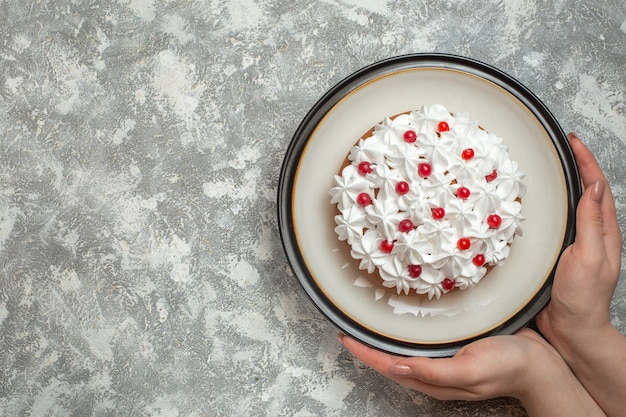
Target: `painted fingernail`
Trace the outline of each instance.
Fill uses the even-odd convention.
[[[591,194],[591,199],[596,202],[599,203],[602,199],[604,191],[605,188],[604,183],[602,180],[598,180],[594,183]]]
[[[410,376],[413,374],[412,370],[409,366],[396,364],[391,366],[388,370],[390,374],[397,376]]]

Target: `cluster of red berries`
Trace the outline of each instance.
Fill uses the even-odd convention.
[[[418,164],[417,171],[421,177],[426,178],[432,174],[432,168],[431,164],[427,162]],[[486,220],[489,227],[493,229],[500,227],[502,220],[498,214],[490,214]],[[372,165],[369,161],[363,161],[358,166],[358,171],[363,177],[374,171]],[[372,204],[372,198],[368,193],[362,192],[357,197],[357,204],[363,207]],[[400,232],[407,233],[416,227],[410,219],[405,219],[399,223],[398,228]],[[404,181],[399,181],[396,185],[395,189],[398,195],[406,195],[410,190],[410,186],[408,182]],[[408,270],[409,276],[416,279],[422,275],[422,265],[409,265]],[[461,237],[457,242],[457,248],[462,251],[467,250],[471,247],[471,240],[466,237]],[[457,189],[456,196],[464,201],[470,197],[471,193],[469,188],[462,186]],[[381,251],[388,254],[392,253],[394,246],[394,241],[383,240],[380,245]],[[441,207],[431,209],[432,218],[439,221],[445,217],[445,209]],[[417,140],[417,133],[412,130],[407,130],[403,135],[404,142],[413,143]],[[473,148],[467,148],[462,151],[461,158],[467,162],[476,156]],[[449,278],[445,278],[442,282],[442,287],[447,291],[452,290],[455,286],[455,281]],[[485,264],[485,255],[479,254],[472,259],[473,264],[479,267]],[[442,132],[449,131],[449,126],[447,122],[443,121],[438,124],[437,131]],[[497,171],[494,169],[491,173],[484,177],[487,182],[491,182],[497,178]]]
[[[427,162],[423,162],[418,165],[417,169],[418,175],[424,178],[429,177],[433,171],[431,164]],[[373,172],[373,168],[371,162],[363,161],[359,163],[357,170],[363,177]],[[400,195],[404,195],[408,193],[410,189],[409,183],[405,181],[400,181],[396,186],[396,192]],[[462,186],[457,189],[457,197],[464,200],[470,198],[471,192],[469,188]],[[372,200],[370,196],[365,193],[361,193],[357,198],[357,203],[363,206],[371,204]],[[412,130],[407,130],[403,135],[404,140],[409,143],[414,143],[417,138],[417,133]],[[471,148],[467,148],[462,151],[461,155],[462,159],[468,161],[475,157],[475,151]],[[491,182],[497,178],[497,172],[495,169],[490,173],[484,177],[487,182]],[[438,124],[438,132],[449,131],[449,125],[443,121]]]

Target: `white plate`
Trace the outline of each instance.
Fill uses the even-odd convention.
[[[375,347],[398,354],[438,356],[450,355],[461,346],[477,338],[492,334],[512,333],[528,323],[548,300],[553,269],[562,250],[573,238],[573,207],[580,195],[578,176],[565,136],[555,120],[535,96],[514,80],[495,69],[478,62],[455,56],[430,54],[398,57],[372,65],[352,75],[329,91],[308,114],[295,135],[284,162],[279,189],[279,221],[284,246],[294,271],[313,301],[327,317],[347,333]],[[503,138],[511,155],[526,175],[527,192],[522,203],[524,234],[513,242],[509,258],[471,290],[454,292],[429,301],[422,297],[397,295],[395,289],[381,290],[365,272],[359,270],[351,260],[345,243],[338,240],[334,230],[334,210],[328,192],[333,185],[333,178],[353,145],[363,134],[386,117],[434,103],[442,104],[452,112],[466,111],[487,130]]]

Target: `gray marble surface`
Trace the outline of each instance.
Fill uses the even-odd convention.
[[[7,416],[389,416],[525,416],[515,399],[498,399],[481,402],[442,402],[395,385],[358,363],[336,342],[336,329],[317,312],[293,277],[279,241],[275,202],[280,165],[289,141],[305,113],[328,88],[354,71],[377,60],[412,52],[449,52],[482,60],[511,74],[533,90],[554,113],[566,131],[578,131],[599,158],[615,192],[620,223],[626,228],[626,4],[621,0],[504,1],[500,0],[406,1],[98,0],[0,0],[0,415]],[[626,286],[623,273],[611,310],[613,323],[626,332]]]

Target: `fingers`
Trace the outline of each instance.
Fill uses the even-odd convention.
[[[441,400],[464,399],[476,399],[474,394],[469,391],[454,385],[454,374],[450,377],[440,376],[437,368],[441,361],[447,361],[452,359],[405,358],[385,353],[369,347],[347,336],[339,335],[340,342],[359,360],[383,375],[410,389],[416,390]],[[458,374],[455,381],[458,382]],[[444,380],[447,384],[441,384]]]
[[[615,217],[615,208],[612,194],[608,186],[608,182],[597,161],[592,153],[580,139],[573,133],[569,133],[568,138],[577,163],[582,182],[585,189],[597,183],[597,181],[603,181],[608,191],[603,195],[601,203],[606,211],[612,211],[613,217]]]
[[[585,145],[575,133],[569,133],[567,136],[578,166],[582,181],[585,188],[599,180],[607,181],[593,154]]]
[[[392,355],[370,348],[347,336],[343,336],[339,339],[347,349],[357,358],[364,363],[382,374],[389,375],[396,377],[409,377],[417,379],[428,384],[448,386],[459,383],[459,368],[453,364],[459,359],[449,358],[434,359],[417,357],[405,358]]]
[[[506,388],[494,385],[490,381],[499,378],[498,372],[480,357],[473,354],[468,350],[461,350],[455,356],[448,358],[429,358],[423,357],[403,358],[390,368],[389,372],[394,373],[396,369],[401,369],[403,374],[409,377],[403,381],[410,381],[410,385],[404,384],[441,400],[479,400],[499,396],[499,392],[505,392]],[[494,345],[486,349],[492,352],[498,352],[498,346]],[[492,343],[486,339],[483,339],[483,345]]]
[[[449,358],[439,358],[435,359],[427,358],[408,358],[399,361],[395,366],[405,366],[411,368],[411,376],[416,379],[430,385],[435,385],[444,387],[463,386],[474,383],[475,373],[471,371],[471,357],[464,355],[460,355]]]
[[[618,222],[613,198],[605,176],[592,153],[574,133],[569,133],[568,138],[578,166],[583,185],[587,191],[580,200],[577,216],[583,219],[577,219],[577,227],[583,227],[577,230],[577,240],[584,239],[588,245],[597,242],[597,227],[601,224],[602,237],[604,241],[603,249],[607,252],[610,260],[615,264],[619,264],[621,257],[621,234]],[[585,236],[583,230],[587,230],[592,236]],[[585,246],[592,249],[592,246]]]
[[[339,335],[338,337],[341,343],[358,359],[362,362],[371,367],[380,373],[387,374],[389,367],[398,361],[400,357],[395,356],[373,349],[345,335]]]
[[[521,330],[518,335],[492,337],[481,339],[463,347],[452,358],[402,357],[389,354],[370,348],[347,336],[339,337],[343,344],[357,358],[380,373],[404,386],[443,400],[477,400],[502,396],[515,395],[523,390],[528,380],[528,360],[533,357],[531,350],[540,342],[545,346],[549,346],[538,334],[530,330]]]

